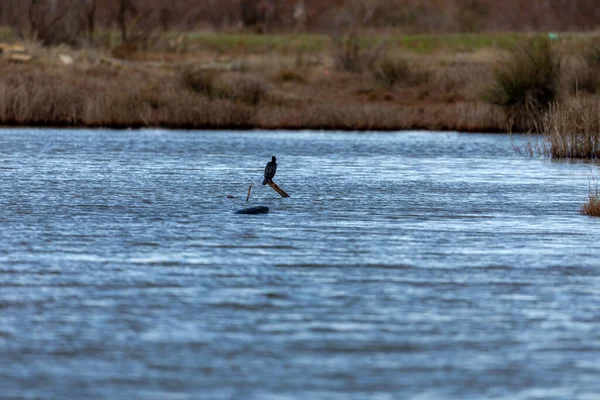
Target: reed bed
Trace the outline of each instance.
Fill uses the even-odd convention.
[[[592,174],[589,185],[589,191],[588,198],[587,202],[582,205],[580,211],[582,215],[594,216],[595,217],[600,217],[600,193],[598,187],[598,182],[595,176]]]
[[[565,102],[553,105],[543,118],[543,132],[548,142],[547,150],[552,158],[565,158],[596,159],[600,158],[600,98],[593,96],[581,96],[572,98]]]
[[[586,215],[596,217],[600,217],[600,195],[597,191],[593,193],[590,193],[587,202],[583,204],[580,211],[582,215]]]

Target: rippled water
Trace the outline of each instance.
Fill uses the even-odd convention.
[[[587,197],[589,171],[581,165],[518,157],[508,136],[434,133],[362,134],[347,133],[110,131],[0,130],[0,398],[7,399],[511,399],[600,399],[600,221],[578,215],[579,206]],[[280,165],[275,181],[293,196],[283,200],[267,186],[260,186],[264,165],[275,154]],[[272,213],[261,216],[234,215],[244,206],[248,183],[255,182],[249,205],[269,205]]]

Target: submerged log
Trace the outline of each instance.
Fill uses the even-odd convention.
[[[269,213],[269,208],[265,206],[256,206],[258,207],[253,207],[240,210],[237,211],[236,214],[248,214],[250,215],[265,214]]]
[[[271,180],[268,183],[269,186],[284,198],[286,198],[290,197],[286,192]]]

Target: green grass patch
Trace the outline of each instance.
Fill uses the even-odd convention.
[[[254,34],[209,34],[191,33],[186,36],[190,44],[200,46],[210,50],[222,53],[238,52],[258,54],[272,52],[283,54],[294,54],[298,52],[319,53],[327,50],[331,44],[331,38],[326,35],[309,34],[303,35],[289,34],[260,35]],[[447,51],[451,52],[466,51],[473,51],[485,48],[495,48],[510,49],[523,39],[546,36],[542,35],[520,34],[509,33],[507,34],[461,34],[439,35],[375,35],[371,34],[359,36],[358,43],[361,48],[369,48],[379,45],[383,40],[395,48],[402,49],[418,53],[431,53],[437,51]],[[571,40],[571,35],[559,36],[558,41]]]
[[[195,32],[167,32],[160,35],[161,40],[174,40],[184,35],[191,52],[195,47],[223,54],[265,54],[272,53],[287,55],[302,53],[320,53],[328,51],[331,47],[331,36],[319,34],[214,34]],[[537,37],[546,37],[548,34],[508,33],[450,34],[406,34],[394,33],[389,35],[379,34],[375,32],[368,32],[361,35],[358,39],[359,48],[372,48],[377,46],[383,41],[395,49],[411,51],[417,53],[430,53],[439,51],[456,52],[463,51],[467,52],[487,48],[495,48],[510,49],[518,42],[528,38]],[[118,31],[110,31],[98,30],[96,34],[96,42],[108,47],[114,47],[121,44],[121,39]],[[589,38],[591,34],[571,33],[559,34],[556,43],[581,42]],[[0,26],[0,41],[15,41],[15,35],[9,27]]]

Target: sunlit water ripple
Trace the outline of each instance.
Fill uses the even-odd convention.
[[[5,399],[450,399],[600,399],[600,302],[599,221],[577,214],[587,195],[589,171],[584,166],[516,155],[509,136],[411,132],[394,134],[225,132],[0,130],[0,398]],[[275,180],[293,197],[281,200],[269,187],[260,186],[264,165],[275,154],[280,165]],[[268,205],[272,213],[261,216],[234,215],[243,206],[249,183],[255,183],[249,205]]]

